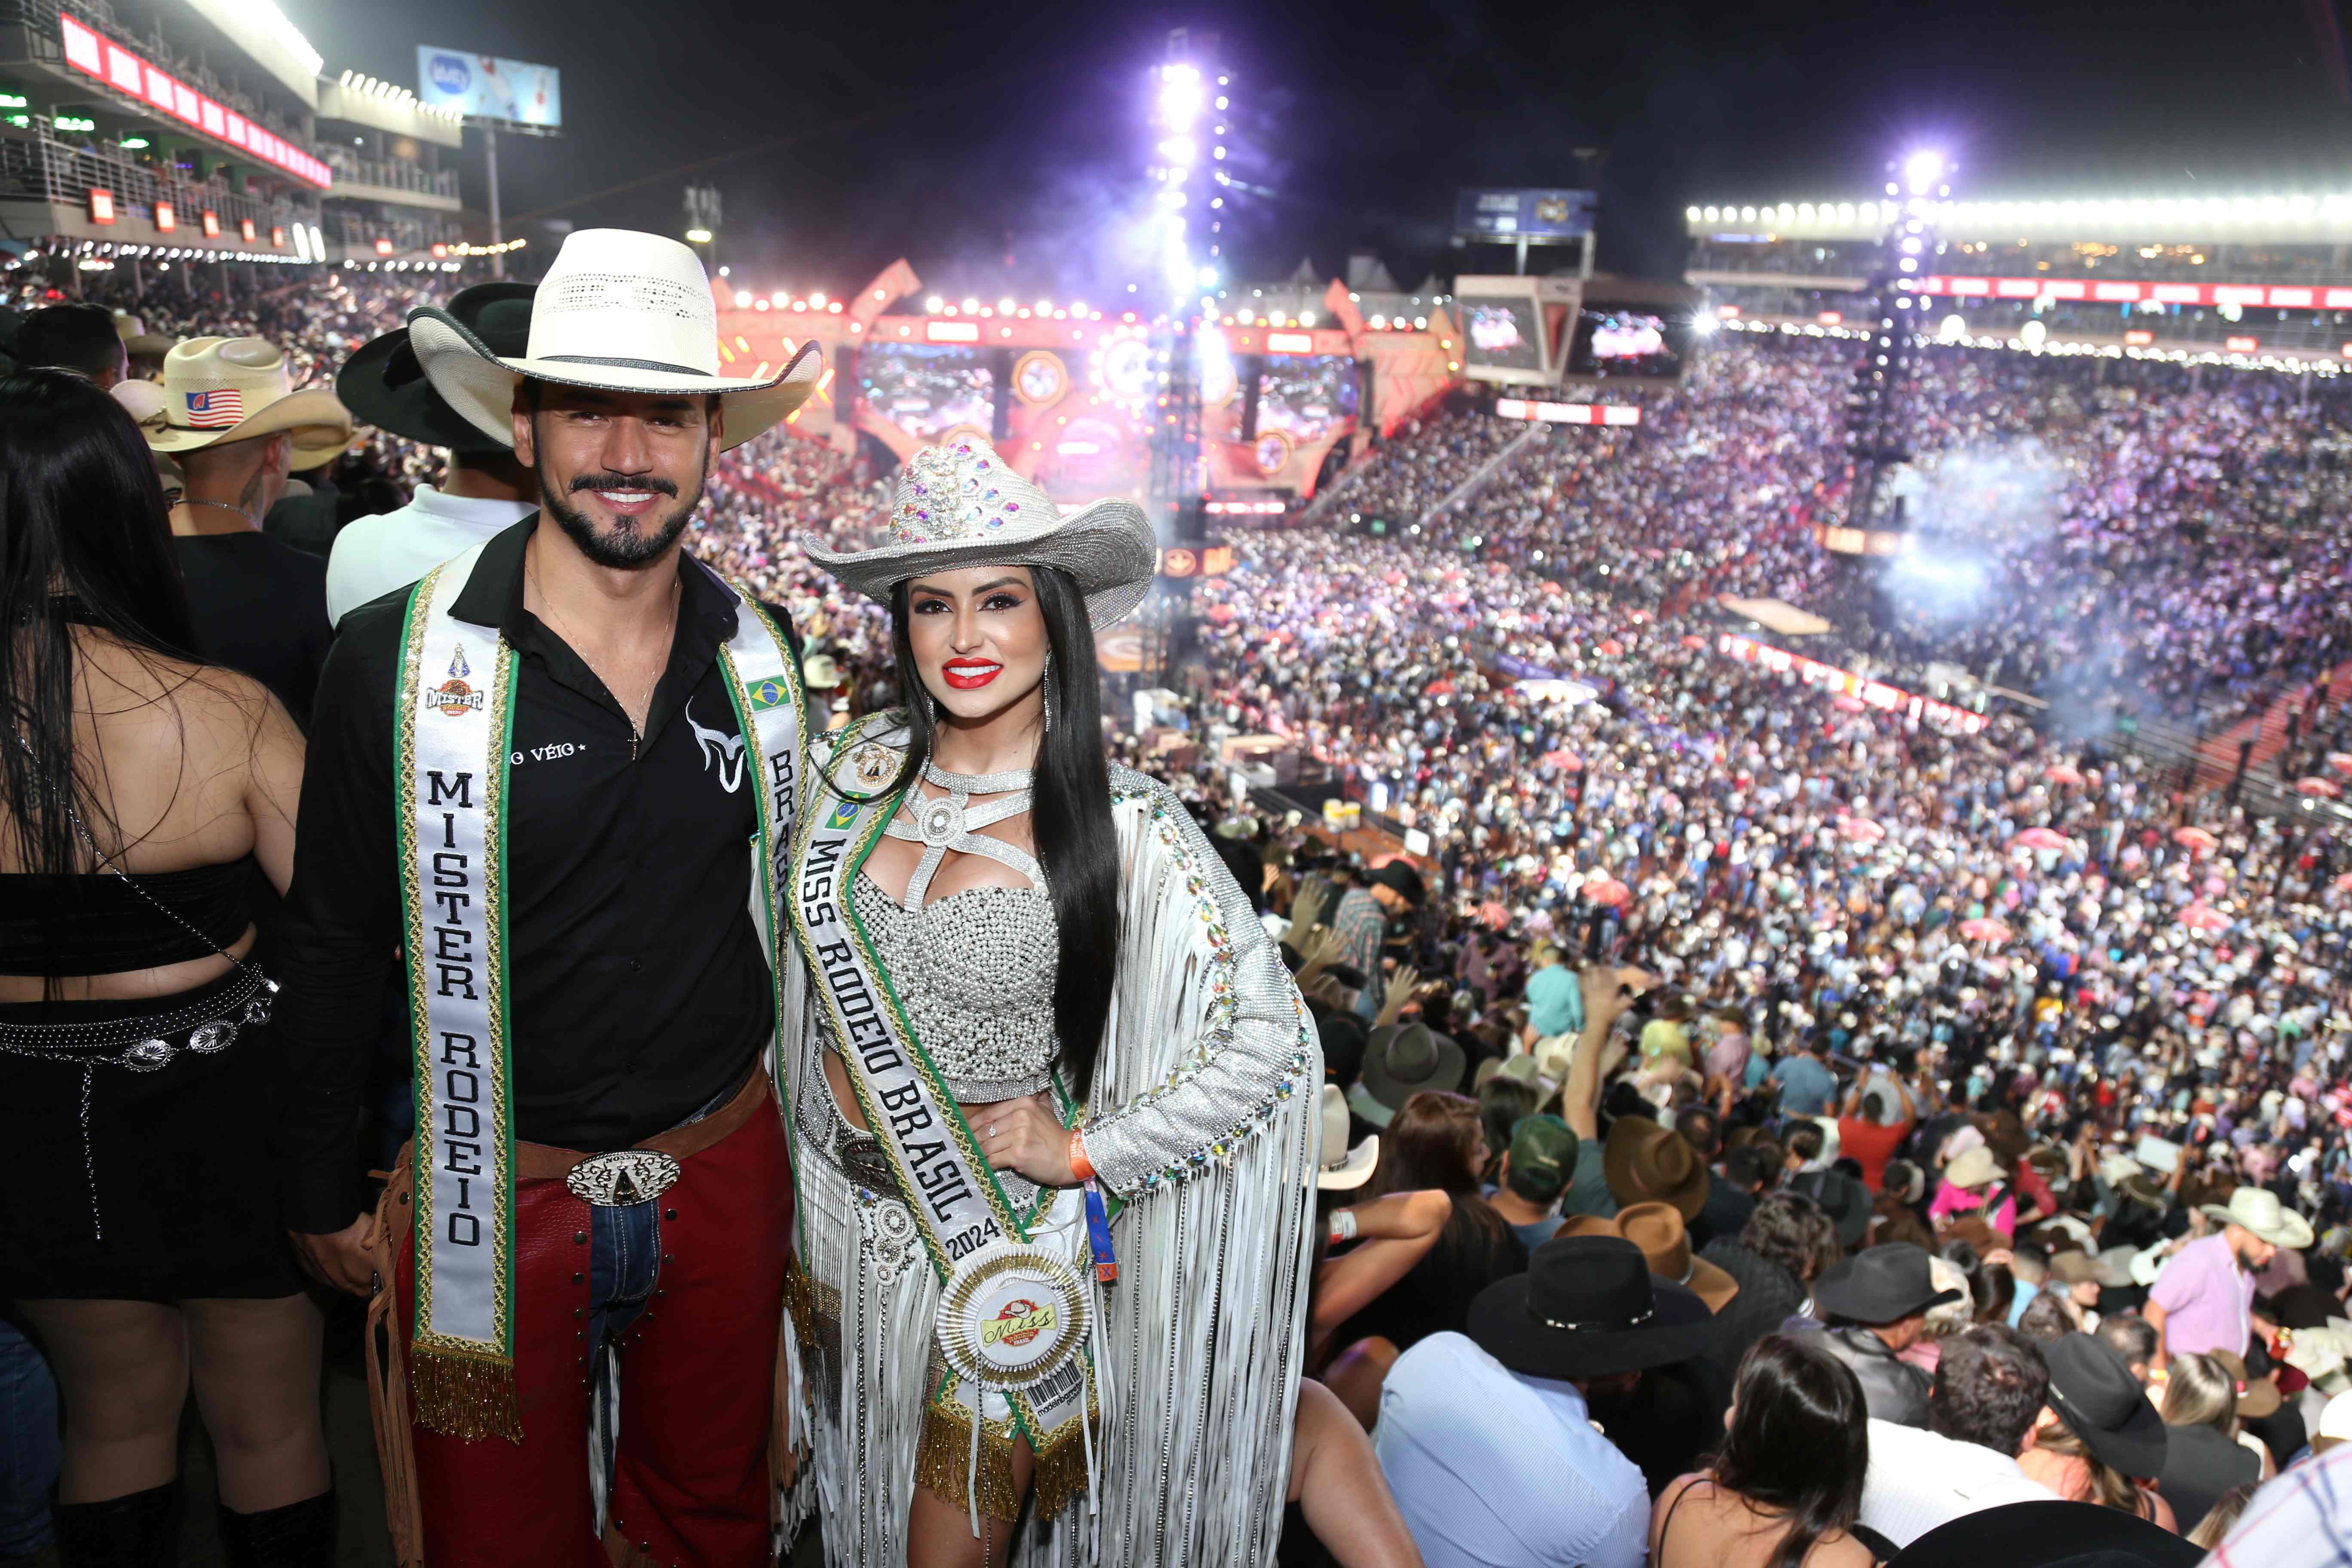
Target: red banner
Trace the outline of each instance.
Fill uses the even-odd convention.
[[[2027,300],[2044,300],[2121,304],[2140,303],[2319,310],[2352,310],[2352,286],[2281,285],[2070,279],[1932,276],[1917,279],[1917,291],[1932,295]]]

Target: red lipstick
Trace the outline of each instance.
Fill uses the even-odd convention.
[[[951,688],[961,690],[978,689],[989,684],[1001,674],[1003,667],[998,662],[973,658],[957,658],[946,661],[942,668],[942,677]]]

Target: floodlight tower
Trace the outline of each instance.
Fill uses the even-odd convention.
[[[1221,229],[1221,180],[1203,179],[1202,170],[1222,159],[1229,76],[1214,63],[1215,37],[1179,28],[1169,34],[1165,58],[1150,72],[1155,226],[1157,242],[1153,336],[1159,379],[1150,488],[1152,500],[1166,509],[1162,525],[1171,541],[1198,536],[1204,484],[1197,332],[1213,308],[1214,259],[1203,263],[1197,247],[1205,232],[1213,259]]]
[[[1853,465],[1844,532],[1834,538],[1827,528],[1816,531],[1826,547],[1845,553],[1888,554],[1899,549],[1906,520],[1890,480],[1911,460],[1912,405],[1921,352],[1931,334],[1930,300],[1917,287],[1930,271],[1937,250],[1939,205],[1950,195],[1949,166],[1941,153],[1921,149],[1890,167],[1885,210],[1892,214],[1873,285],[1876,298],[1872,330],[1847,396],[1847,451]]]

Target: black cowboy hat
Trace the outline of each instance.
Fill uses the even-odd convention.
[[[1422,1023],[1389,1025],[1372,1032],[1362,1061],[1360,1093],[1351,1100],[1359,1113],[1383,1128],[1412,1095],[1426,1090],[1455,1091],[1461,1087],[1466,1067],[1466,1055],[1450,1037],[1437,1035]]]
[[[2117,1471],[2133,1478],[2153,1478],[2161,1474],[2168,1451],[2168,1430],[2120,1352],[2100,1338],[2074,1331],[2042,1346],[2049,1372],[2048,1405],[2095,1457]]]
[[[1995,1563],[2005,1568],[2053,1568],[2084,1563],[2105,1568],[2191,1568],[2204,1561],[2204,1550],[2144,1518],[2095,1504],[2054,1500],[2002,1505],[1957,1518],[1916,1538],[1889,1562],[1888,1568],[1979,1568]]]
[[[1824,1314],[1867,1325],[1885,1324],[1959,1299],[1959,1289],[1938,1289],[1933,1281],[1928,1254],[1915,1243],[1893,1242],[1868,1248],[1839,1262],[1822,1274],[1814,1289],[1815,1305]]]
[[[1468,1336],[1511,1371],[1556,1379],[1604,1376],[1669,1364],[1706,1352],[1716,1339],[1716,1324],[1704,1300],[1685,1287],[1654,1277],[1641,1247],[1618,1237],[1570,1236],[1536,1247],[1527,1273],[1501,1279],[1482,1291],[1472,1303],[1467,1321]]]
[[[410,345],[408,330],[404,327],[372,340],[352,354],[336,380],[336,393],[357,421],[428,445],[469,451],[491,450],[494,446],[481,430],[450,408],[430,384]],[[516,358],[525,354],[536,284],[495,280],[463,289],[450,300],[446,310],[499,354]]]

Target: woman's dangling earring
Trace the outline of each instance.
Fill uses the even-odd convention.
[[[1052,682],[1048,679],[1041,682],[1041,733],[1049,732],[1052,727],[1054,704]]]

